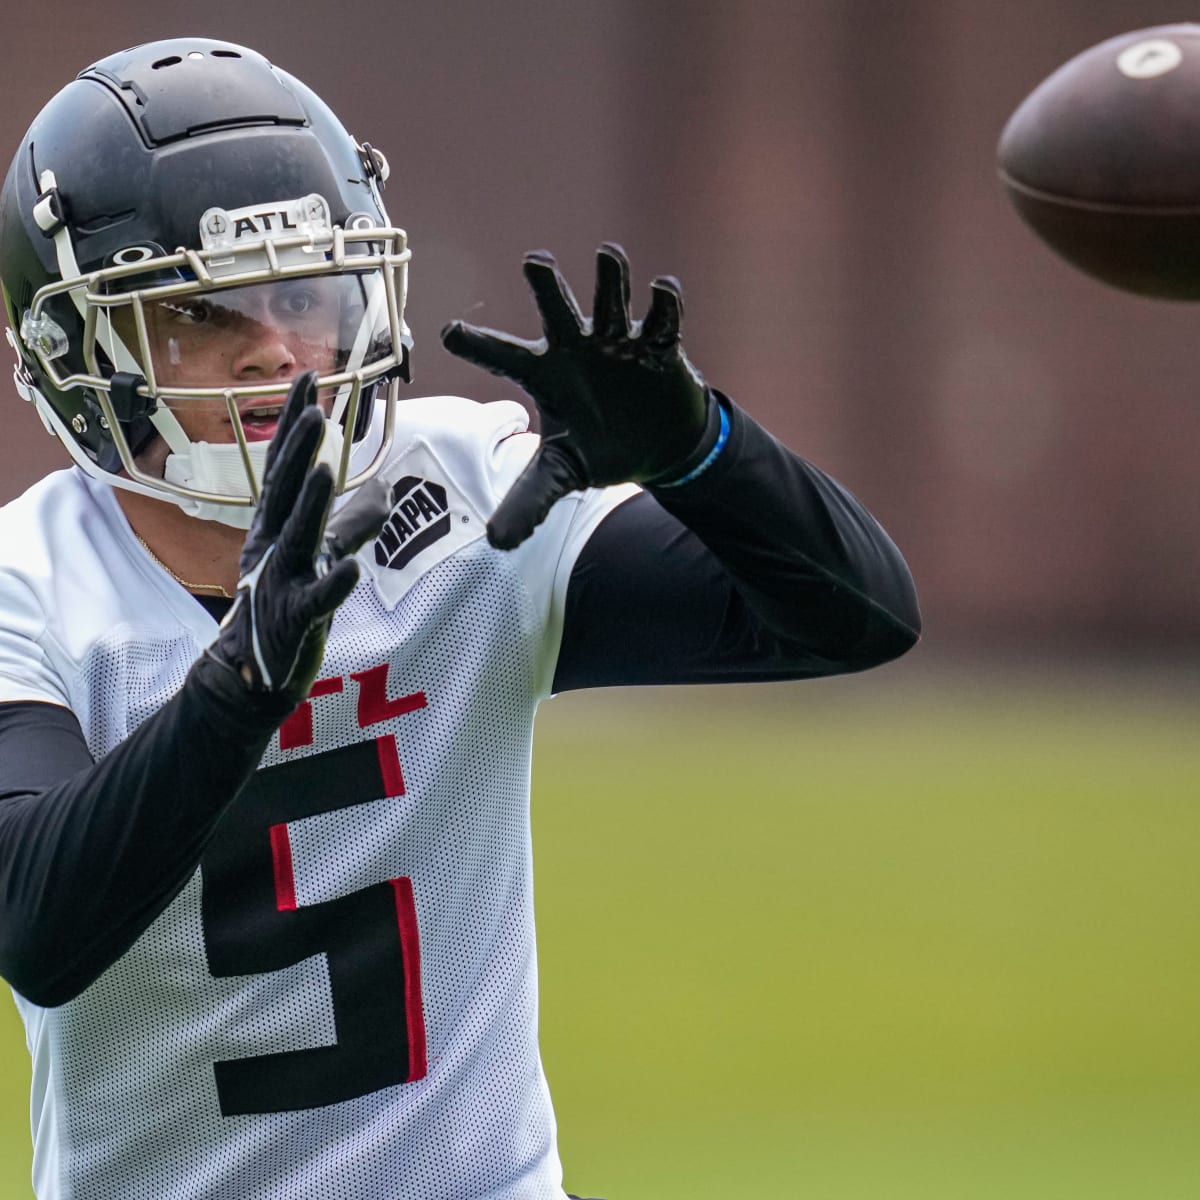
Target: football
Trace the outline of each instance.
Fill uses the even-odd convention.
[[[1200,301],[1200,24],[1170,24],[1116,36],[1077,55],[1044,80],[1014,112],[1003,131],[998,147],[999,173],[1009,197],[1026,223],[1061,257],[1092,276],[1125,291],[1166,299]]]

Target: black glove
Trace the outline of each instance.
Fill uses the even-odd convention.
[[[316,405],[315,371],[294,380],[267,456],[262,494],[240,558],[237,594],[208,653],[218,663],[235,671],[251,690],[275,695],[296,705],[305,698],[321,664],[326,636],[335,611],[353,589],[360,573],[353,552],[378,533],[389,511],[386,487],[376,479],[363,486],[331,522],[326,523],[333,492],[333,476],[326,465],[312,466],[323,435],[324,414]]]
[[[652,301],[644,323],[630,320],[629,264],[621,247],[607,242],[598,249],[593,318],[588,322],[550,254],[541,250],[525,256],[523,268],[541,315],[545,336],[533,342],[454,321],[442,330],[442,342],[451,353],[519,384],[534,400],[542,422],[542,445],[488,522],[488,540],[497,548],[512,549],[530,536],[557,500],[574,490],[629,481],[652,485],[670,482],[686,474],[718,440],[720,424],[717,402],[680,347],[681,289],[674,277],[659,277],[652,282]]]

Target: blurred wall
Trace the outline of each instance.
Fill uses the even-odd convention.
[[[566,0],[297,3],[285,9],[215,0],[183,19],[143,0],[111,6],[51,1],[6,12],[0,58],[7,100],[0,114],[2,143],[12,148],[41,105],[80,68],[118,47],[183,32],[225,37],[253,46],[318,88],[356,135],[384,148],[394,166],[386,200],[414,246],[409,315],[417,338],[416,391],[498,398],[512,389],[444,355],[436,331],[452,316],[532,335],[535,321],[518,269],[523,251],[552,248],[586,299],[595,244],[614,237],[631,251],[639,307],[651,276],[671,271],[686,284],[688,352],[709,378],[868,501],[910,557],[927,614],[926,654],[1025,648],[1117,656],[1148,649],[1185,654],[1200,642],[1200,571],[1197,567],[1200,318],[1193,308],[1125,297],[1063,267],[1020,226],[994,179],[994,144],[1010,111],[1058,63],[1109,35],[1179,19],[1176,9],[1136,0],[768,0],[588,4]],[[0,454],[0,499],[8,499],[64,458],[11,391]]]

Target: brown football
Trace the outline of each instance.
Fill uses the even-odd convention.
[[[1000,176],[1021,217],[1058,254],[1088,274],[1127,291],[1165,299],[1200,300],[1200,24],[1172,24],[1127,33],[1090,48],[1064,64],[1036,88],[1015,111],[1003,131],[998,150]]]

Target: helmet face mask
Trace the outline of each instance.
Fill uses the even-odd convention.
[[[172,500],[196,515],[247,526],[258,497],[271,413],[297,375],[314,369],[328,420],[321,456],[334,472],[338,492],[357,486],[375,474],[390,444],[400,379],[406,379],[411,338],[403,319],[409,254],[405,233],[389,224],[378,193],[387,166],[379,153],[356,143],[310,90],[243,48],[187,39],[137,48],[92,67],[46,106],[17,155],[0,199],[0,276],[18,353],[17,384],[85,470],[108,483]],[[209,111],[200,131],[178,132],[188,92],[211,94],[212,73],[234,78],[219,122]],[[135,159],[134,184],[119,198],[120,180],[87,176],[76,160],[101,133],[112,160]],[[385,389],[383,435],[372,461],[349,474],[350,449],[367,432],[379,387]],[[139,108],[140,130],[113,78],[143,79],[165,61],[160,90]],[[269,122],[260,115],[264,93],[285,116]],[[146,148],[146,127],[169,130],[169,139]],[[170,457],[144,453],[159,437]],[[87,110],[92,128],[78,128],[81,106]],[[111,220],[114,201],[133,205]]]

